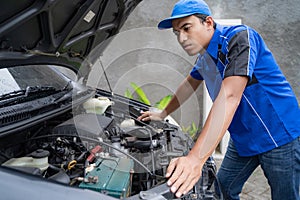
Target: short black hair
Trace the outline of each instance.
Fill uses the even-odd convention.
[[[197,14],[199,13],[193,15],[195,16],[201,20],[201,23],[205,22],[207,17],[209,16],[204,14]],[[216,24],[214,20],[213,24],[214,22],[213,27],[215,30],[216,28]]]

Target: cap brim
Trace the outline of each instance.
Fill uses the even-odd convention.
[[[178,15],[167,18],[161,21],[158,25],[158,29],[167,29],[172,28],[172,20],[185,17],[195,14],[196,13],[187,13],[179,15]]]

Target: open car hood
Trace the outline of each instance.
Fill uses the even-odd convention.
[[[118,32],[128,16],[131,12],[141,0],[44,0],[29,0],[25,1],[13,0],[0,2],[1,11],[0,18],[0,58],[1,68],[19,65],[40,64],[50,64],[64,66],[69,68],[77,72],[91,51],[97,46],[97,50],[94,54],[100,55],[108,44],[110,38]],[[94,59],[89,59],[89,64],[93,63],[96,59],[96,55]]]

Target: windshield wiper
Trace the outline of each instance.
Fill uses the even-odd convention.
[[[24,97],[28,97],[30,95],[38,93],[47,93],[52,92],[57,90],[52,86],[28,86],[26,89],[18,90],[5,94],[0,96],[0,101],[3,100],[20,96]]]
[[[55,87],[51,86],[28,86],[26,89],[14,91],[10,93],[6,94],[0,96],[0,107],[6,106],[8,105],[20,103],[36,99],[36,98],[40,98],[48,96],[62,91],[63,90],[57,90]]]
[[[52,86],[28,86],[25,91],[25,92],[24,96],[26,97],[36,94],[40,94],[38,95],[53,93],[57,91],[57,89]]]
[[[62,91],[69,91],[73,89],[72,85],[72,81],[70,81],[72,80],[68,81],[66,85],[60,90]]]

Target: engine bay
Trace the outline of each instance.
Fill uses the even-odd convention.
[[[166,182],[164,175],[171,159],[180,156],[187,155],[193,144],[191,137],[181,131],[179,127],[166,121],[159,121],[143,122],[136,120],[137,115],[144,109],[121,101],[101,97],[96,99],[105,100],[107,104],[99,110],[93,103],[93,109],[87,108],[86,104],[81,105],[58,116],[50,118],[42,123],[5,137],[1,139],[0,162],[2,166],[11,168],[62,184],[95,191],[120,199],[132,197]],[[212,197],[212,191],[216,167],[211,157],[204,166],[201,179],[194,189],[184,199],[199,199],[203,199],[208,195]]]

